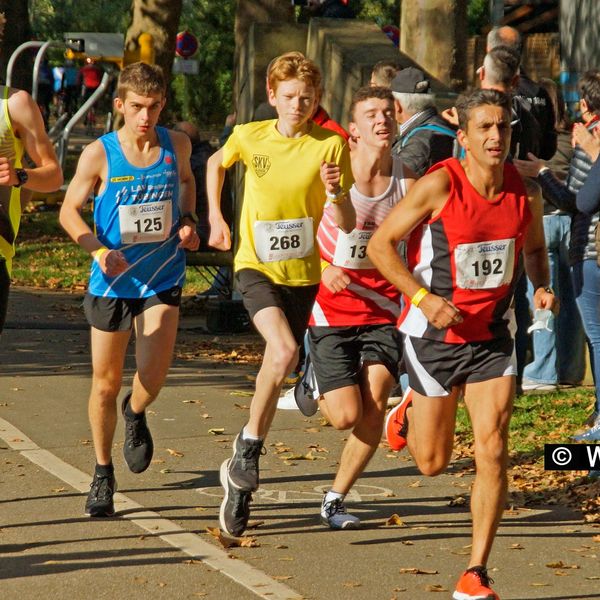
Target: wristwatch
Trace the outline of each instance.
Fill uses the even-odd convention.
[[[191,212],[186,212],[182,214],[180,219],[182,220],[186,218],[190,219],[196,225],[197,225],[199,221],[198,217],[195,213]]]
[[[27,183],[28,179],[28,174],[25,169],[19,168],[18,168],[14,170],[18,180],[18,181],[19,182],[12,187],[19,188],[26,183]]]

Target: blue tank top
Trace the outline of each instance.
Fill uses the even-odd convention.
[[[116,132],[108,133],[100,138],[106,153],[108,167],[106,188],[94,200],[94,220],[97,238],[109,249],[119,249],[125,256],[130,268],[116,277],[109,277],[102,272],[96,261],[92,262],[88,292],[96,296],[126,298],[145,298],[175,286],[183,286],[185,279],[185,252],[178,247],[179,241],[178,235],[180,215],[179,202],[179,179],[176,158],[167,128],[156,127],[160,148],[160,155],[155,163],[147,167],[137,167],[129,163],[122,150]]]

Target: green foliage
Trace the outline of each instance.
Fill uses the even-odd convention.
[[[372,20],[376,22],[379,26],[392,25],[399,27],[400,21],[400,6],[401,2],[398,0],[350,0],[350,4],[354,10],[358,18]]]
[[[482,29],[489,24],[489,0],[469,0],[467,10],[468,31],[469,35],[478,35],[482,34]]]
[[[172,87],[176,105],[173,110],[181,119],[193,121],[202,128],[217,124],[222,125],[226,116],[232,109],[232,72],[235,43],[234,36],[235,0],[222,0],[217,3],[210,0],[184,0],[184,5],[179,30],[187,30],[196,35],[199,41],[199,49],[194,58],[199,61],[199,75],[177,75],[173,77]]]

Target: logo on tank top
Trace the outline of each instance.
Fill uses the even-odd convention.
[[[265,155],[254,154],[252,158],[252,165],[257,176],[260,177],[264,176],[270,168],[271,164],[270,157]]]
[[[166,156],[165,159],[165,163],[167,164],[171,164],[173,161],[171,157],[170,156]]]
[[[136,178],[133,176],[120,176],[118,177],[112,177],[110,180],[111,183],[116,183],[132,181]]]

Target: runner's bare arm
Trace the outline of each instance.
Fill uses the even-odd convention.
[[[225,251],[231,249],[231,236],[229,227],[223,217],[221,210],[221,194],[225,177],[226,171],[222,164],[223,160],[223,150],[220,149],[209,158],[207,163],[206,180],[209,213],[210,233],[208,244],[213,247]]]
[[[543,201],[540,187],[536,182],[530,179],[523,179],[527,192],[532,219],[527,230],[524,242],[524,261],[526,271],[535,291],[533,300],[535,308],[544,308],[554,310],[558,309],[557,298],[552,294],[543,289],[549,285],[550,277],[547,252],[543,224]]]
[[[173,142],[176,155],[179,172],[179,205],[181,214],[191,213],[195,215],[196,203],[196,190],[195,181],[190,162],[191,150],[192,149],[189,137],[184,133],[172,131],[170,133]],[[196,225],[187,219],[183,219],[179,231],[180,242],[179,247],[197,251],[200,241],[196,231]]]
[[[33,99],[27,92],[20,90],[11,91],[8,101],[8,108],[15,133],[23,142],[25,150],[36,166],[32,168],[25,168],[28,175],[28,180],[23,187],[33,191],[48,192],[58,190],[63,182],[63,175],[51,142],[48,138],[40,111]],[[6,166],[7,158],[0,157],[1,162],[6,170],[6,181],[0,181],[0,185],[14,185],[18,183],[18,179],[12,164]]]
[[[367,254],[383,276],[387,279],[409,298],[413,298],[422,287],[409,271],[397,251],[398,244],[409,236],[412,230],[425,220],[437,214],[445,204],[449,191],[449,177],[443,170],[439,170],[417,181],[405,198],[400,201],[372,236],[367,247]],[[436,328],[441,329],[462,322],[462,317],[454,305],[445,299],[432,293],[428,293],[420,300],[419,307],[427,318]]]
[[[81,216],[81,212],[88,200],[90,194],[94,189],[97,193],[106,177],[107,168],[105,151],[100,141],[95,141],[84,149],[80,157],[75,174],[68,187],[59,215],[59,222],[71,238],[85,250],[96,257],[96,253],[104,247]],[[128,266],[121,252],[114,250],[107,252],[102,250],[98,258],[99,263],[103,271],[112,277],[122,271]]]

